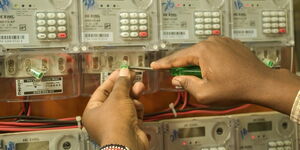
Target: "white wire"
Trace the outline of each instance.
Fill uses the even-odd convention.
[[[294,58],[294,47],[291,47],[291,57],[290,68],[290,72],[293,72]]]

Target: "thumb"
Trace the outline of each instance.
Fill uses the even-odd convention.
[[[131,88],[131,86],[130,73],[128,69],[121,69],[120,72],[119,77],[115,83],[112,91],[110,95],[114,97],[114,99],[118,99],[127,98],[131,97],[129,95]]]
[[[172,84],[175,86],[180,86],[186,90],[191,94],[195,96],[199,93],[199,91],[205,82],[205,80],[199,78],[194,76],[177,76],[172,79]]]

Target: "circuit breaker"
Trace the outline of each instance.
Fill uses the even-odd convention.
[[[210,36],[230,36],[229,26],[230,16],[229,3],[225,0],[189,0],[185,1],[179,0],[159,0],[160,6],[159,10],[160,12],[160,39],[167,44],[181,44],[196,43],[202,40],[206,39]]]
[[[77,0],[45,0],[41,1],[29,0],[2,0],[0,4],[0,46],[2,46],[2,49],[29,48],[60,48],[69,49],[78,46],[79,42],[78,37],[78,17]]]
[[[62,98],[73,97],[79,94],[77,80],[79,80],[78,67],[76,64],[78,61],[77,55],[73,54],[64,53],[60,52],[55,49],[51,49],[51,53],[42,52],[36,53],[35,52],[19,53],[19,52],[7,54],[2,57],[0,61],[0,66],[2,63],[1,72],[2,75],[0,79],[2,84],[1,88],[1,95],[0,100],[11,101],[15,101],[24,100],[24,96],[27,97],[25,100],[40,100],[46,98],[39,97],[44,95],[55,96]],[[31,97],[28,99],[29,95]],[[56,53],[52,52],[56,51]]]
[[[146,67],[144,66],[149,65],[149,56],[146,52],[145,53],[141,47],[135,47],[137,48],[130,47],[132,48],[120,48],[106,49],[103,51],[96,51],[92,53],[87,53],[82,55],[83,82],[83,93],[93,93],[94,89],[96,88],[104,82],[113,71],[120,68],[121,64],[124,62],[131,66]],[[144,71],[139,70],[141,71],[136,71],[135,81],[144,81],[143,79]],[[95,82],[95,80],[97,81],[99,82]]]
[[[278,45],[289,46],[293,46],[295,42],[294,41],[293,6],[293,0],[266,0],[262,1],[252,0],[231,0],[232,16],[233,27],[232,32],[232,36],[234,39],[238,39],[244,42],[269,43],[273,43]]]
[[[82,0],[80,5],[81,9],[81,15],[80,19],[81,23],[81,42],[85,45],[92,46],[143,46],[149,49],[158,50],[156,45],[158,41],[158,37],[157,2],[152,0]]]
[[[283,48],[284,47],[274,47],[270,46],[268,47],[254,47],[250,48],[254,54],[258,57],[258,59],[262,62],[267,66],[271,68],[280,68],[281,66],[281,55]]]

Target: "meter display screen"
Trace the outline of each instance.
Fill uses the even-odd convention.
[[[248,126],[248,132],[257,132],[264,131],[268,131],[272,130],[272,121],[267,121],[269,122],[263,122],[249,123]]]
[[[22,143],[16,143],[16,150],[49,150],[49,141],[40,141],[42,142],[38,142]]]
[[[178,131],[178,137],[181,138],[185,138],[198,137],[205,136],[205,127],[197,127],[195,128],[180,128]]]

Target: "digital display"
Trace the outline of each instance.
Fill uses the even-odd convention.
[[[16,143],[16,150],[49,150],[49,141],[40,141],[42,142],[38,142],[22,143]]]
[[[272,130],[272,122],[270,121],[266,122],[262,122],[250,123],[248,125],[248,132],[252,132],[267,131]]]
[[[185,138],[198,137],[205,136],[205,127],[197,127],[195,128],[180,128],[178,131],[178,137],[181,138]]]

